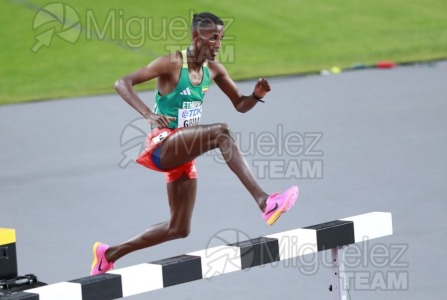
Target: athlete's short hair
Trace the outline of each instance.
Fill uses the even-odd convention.
[[[194,14],[193,16],[191,30],[193,31],[198,29],[196,28],[204,27],[211,24],[218,25],[224,25],[222,19],[215,15],[209,12],[201,12],[203,13]]]

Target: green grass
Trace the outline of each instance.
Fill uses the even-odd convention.
[[[54,20],[33,30],[33,23],[37,10],[51,2],[40,0],[3,0],[0,4],[2,13],[0,71],[0,104],[113,92],[113,84],[116,79],[148,63],[158,56],[168,53],[167,46],[178,47],[188,45],[190,15],[192,11],[211,11],[230,21],[221,55],[221,59],[234,79],[241,79],[313,72],[333,66],[348,67],[356,63],[373,64],[380,60],[392,60],[398,62],[422,61],[447,58],[447,0],[400,0],[388,1],[324,0],[238,1],[234,0],[220,1],[169,1],[121,0],[99,1],[73,0],[63,1],[79,14],[83,30],[78,40],[72,44],[55,35],[49,48],[43,46],[36,54],[31,50],[37,41],[35,37],[51,28],[61,31],[63,26]],[[108,17],[115,15],[115,35],[109,27],[104,38],[88,38],[87,33],[95,30],[87,28],[87,13],[93,14],[96,23],[102,30]],[[132,34],[137,35],[143,17],[145,37],[131,39]],[[187,25],[187,34],[182,30],[169,32],[174,26]],[[144,90],[155,87],[152,82],[143,85]],[[126,46],[125,42],[133,42],[133,47]],[[77,30],[67,32],[76,35]],[[166,37],[155,39],[164,33]]]

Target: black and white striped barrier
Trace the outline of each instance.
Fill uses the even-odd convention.
[[[331,250],[333,257],[333,273],[334,280],[331,286],[335,299],[347,300],[345,287],[341,286],[343,271],[340,249],[344,246],[393,234],[391,213],[381,212],[369,213],[271,235],[223,246],[219,246],[166,259],[114,270],[102,275],[82,278],[66,282],[62,282],[20,292],[0,299],[1,300],[103,300],[120,298],[147,292],[200,279],[213,277],[219,275],[291,258],[313,253],[324,250]],[[232,263],[227,263],[230,258]]]

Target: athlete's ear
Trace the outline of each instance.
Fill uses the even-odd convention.
[[[197,30],[193,30],[192,33],[192,38],[193,40],[199,37],[200,36],[198,31]]]

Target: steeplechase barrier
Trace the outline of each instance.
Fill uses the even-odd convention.
[[[61,282],[14,293],[6,296],[0,296],[0,300],[104,300],[122,298],[196,280],[208,278],[261,265],[289,259],[325,250],[331,250],[332,266],[332,282],[330,286],[333,299],[347,300],[347,287],[343,281],[344,268],[343,257],[343,248],[348,245],[394,234],[393,232],[391,212],[372,212],[364,214],[306,227],[221,246],[214,247],[170,258],[113,270],[101,275],[85,277],[65,282]]]

